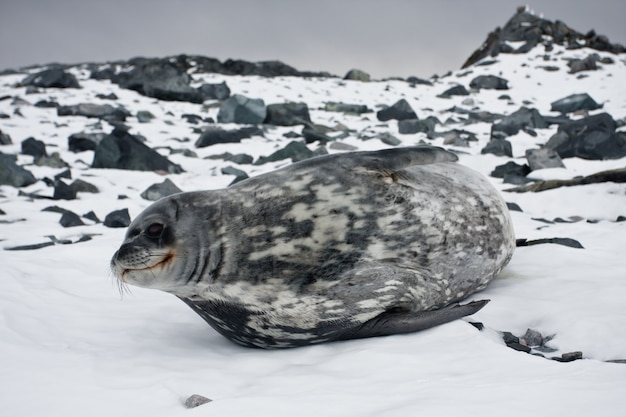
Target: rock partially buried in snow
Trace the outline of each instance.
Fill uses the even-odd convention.
[[[4,154],[0,153],[0,185],[9,185],[15,187],[24,187],[35,183],[37,180],[32,173],[16,163],[17,159],[17,155]]]
[[[377,112],[377,117],[379,121],[386,121],[394,119],[396,120],[417,119],[417,115],[409,103],[405,99],[401,99],[397,101],[397,102],[390,106]]]
[[[80,85],[75,76],[70,73],[66,72],[61,68],[50,68],[28,76],[19,83],[20,86],[32,86],[44,88],[80,88]]]
[[[186,408],[191,409],[191,408],[195,408],[204,404],[211,402],[212,400],[208,398],[201,395],[195,394],[192,395],[186,399],[184,404]]]
[[[264,101],[261,99],[252,99],[242,95],[236,94],[227,99],[220,108],[217,117],[217,122],[222,123],[251,124],[261,124],[266,119],[267,111]]]
[[[542,148],[538,149],[530,149],[526,150],[526,158],[531,171],[548,168],[564,168],[565,166],[562,161],[558,154],[553,150],[549,148]]]
[[[146,200],[151,201],[156,201],[166,196],[182,192],[182,190],[175,185],[170,179],[166,179],[161,183],[153,184],[147,189],[141,193],[141,197]]]
[[[580,94],[573,94],[561,99],[555,101],[551,103],[551,111],[556,111],[563,114],[570,113],[581,110],[595,110],[600,108],[603,106],[597,103],[593,98],[586,93]]]

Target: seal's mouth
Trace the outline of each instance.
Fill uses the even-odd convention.
[[[173,252],[169,252],[163,256],[161,260],[152,265],[146,266],[141,268],[135,267],[126,268],[122,268],[119,278],[123,283],[128,283],[125,277],[128,273],[135,272],[151,271],[157,269],[162,269],[173,260],[174,256]]]

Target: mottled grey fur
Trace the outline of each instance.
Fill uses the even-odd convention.
[[[111,260],[114,274],[126,283],[163,290],[178,296],[222,334],[241,345],[263,347],[288,347],[337,340],[415,331],[477,312],[485,303],[450,306],[485,287],[502,270],[513,254],[515,239],[506,204],[485,177],[457,163],[456,155],[435,147],[416,147],[329,155],[312,159],[249,179],[222,190],[181,193],[157,201],[133,221],[123,244]]]

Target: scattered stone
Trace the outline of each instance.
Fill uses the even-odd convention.
[[[149,111],[142,110],[137,112],[136,116],[139,123],[148,123],[156,117]]]
[[[400,134],[428,133],[433,132],[438,124],[441,122],[434,116],[430,116],[426,119],[407,119],[398,121],[398,129]]]
[[[382,132],[373,137],[378,139],[385,144],[391,146],[397,146],[401,144],[402,142],[397,138],[393,135],[387,132]]]
[[[520,338],[521,343],[527,346],[532,347],[538,347],[544,345],[544,339],[540,332],[529,328],[524,335]]]
[[[82,116],[90,118],[96,118],[112,122],[123,122],[131,114],[124,107],[120,106],[115,107],[108,104],[79,103],[81,104],[62,106],[57,107],[57,116]]]
[[[525,164],[524,165],[520,165],[512,161],[510,161],[502,165],[496,166],[490,174],[492,177],[499,178],[503,178],[507,175],[516,175],[524,177],[530,173],[531,171],[529,166]]]
[[[106,216],[103,224],[107,227],[114,228],[124,228],[129,226],[131,222],[130,216],[128,210],[129,209],[120,209],[122,210],[117,210],[110,213]]]
[[[491,75],[482,75],[474,78],[470,83],[470,88],[479,89],[486,89],[505,90],[509,89],[507,80],[500,77],[495,76]]]
[[[350,145],[342,142],[335,141],[329,144],[330,149],[341,151],[355,151],[359,149],[355,146]]]
[[[334,112],[339,112],[347,114],[353,114],[358,115],[369,112],[371,110],[365,105],[353,104],[349,104],[337,102],[326,102],[324,109],[325,111]]]
[[[10,135],[3,133],[1,129],[0,131],[0,145],[9,145],[13,143],[11,138]]]
[[[480,331],[483,331],[485,327],[483,323],[479,322],[469,322],[469,324],[470,324]]]
[[[565,114],[583,110],[595,110],[603,107],[603,105],[599,104],[590,96],[586,92],[581,94],[573,94],[561,99],[555,101],[551,103],[551,111],[556,111]]]
[[[69,185],[76,193],[80,192],[93,193],[99,193],[99,189],[94,185],[90,183],[80,179],[77,179]]]
[[[55,206],[48,206],[41,210],[43,212],[49,212],[63,214],[69,211],[69,210],[62,208],[58,206],[54,205]]]
[[[4,154],[0,153],[0,185],[9,185],[15,187],[24,187],[32,184],[37,181],[31,172],[16,164],[17,159],[17,155]]]
[[[247,154],[232,154],[227,152],[222,154],[216,155],[211,155],[206,158],[211,159],[221,159],[226,161],[235,163],[240,165],[251,164],[253,163],[253,157]]]
[[[73,212],[69,211],[65,211],[62,216],[60,220],[60,224],[64,227],[72,227],[85,225],[85,224],[78,215]]]
[[[481,150],[481,154],[493,154],[497,156],[505,156],[512,157],[512,146],[510,142],[504,139],[493,139]]]
[[[470,92],[462,85],[456,85],[446,90],[437,97],[444,98],[449,98],[452,96],[466,96],[470,95]]]
[[[531,128],[547,128],[548,124],[540,113],[535,109],[531,109],[524,107],[522,107],[515,112],[505,117],[499,122],[492,125],[491,134],[491,138],[502,138],[515,135],[521,130],[527,131]]]
[[[517,239],[517,246],[519,247],[532,246],[542,244],[556,244],[578,249],[584,249],[581,243],[574,239],[568,238],[545,238],[541,239],[530,240],[524,239]]]
[[[69,168],[54,176],[54,180],[57,180],[65,178],[66,179],[72,179],[72,176],[71,171]]]
[[[569,73],[572,74],[584,71],[598,70],[597,62],[598,60],[598,54],[589,54],[586,58],[582,59],[573,59],[569,61],[567,65],[568,65],[570,69]]]
[[[411,86],[422,85],[432,86],[433,84],[431,81],[419,78],[415,76],[409,76],[406,80]]]
[[[58,102],[54,101],[42,100],[38,101],[34,104],[34,107],[41,108],[56,108],[59,106]]]
[[[62,168],[69,167],[69,164],[62,160],[58,152],[54,152],[49,156],[45,155],[35,158],[34,163],[38,166],[45,166],[53,168]]]
[[[562,354],[560,357],[553,357],[552,359],[559,362],[570,362],[583,359],[583,354],[580,350],[575,352],[571,352]]]
[[[221,83],[212,84],[208,83],[202,84],[198,89],[199,94],[200,94],[203,101],[210,100],[225,100],[229,98],[231,94],[230,90],[225,81]]]
[[[312,143],[317,141],[321,144],[325,144],[334,140],[334,139],[325,133],[324,129],[320,129],[320,127],[315,125],[305,125],[302,130],[301,134],[304,138],[307,144]]]
[[[184,404],[186,408],[191,409],[191,408],[195,408],[204,404],[211,402],[212,400],[206,397],[196,394],[195,394],[190,396],[190,397],[186,399]]]
[[[95,151],[92,168],[108,168],[147,171],[161,171],[178,174],[184,170],[178,165],[171,162],[165,157],[154,150],[143,144],[139,138],[130,134],[124,129],[116,128],[112,133],[107,136],[100,142]]]
[[[352,80],[356,81],[367,82],[371,81],[371,79],[370,74],[358,69],[352,69],[344,76],[344,80]]]
[[[29,137],[21,142],[21,153],[25,155],[30,155],[37,158],[47,155],[45,143],[32,137]]]
[[[101,223],[100,219],[97,216],[93,211],[89,211],[89,212],[83,215],[82,217],[86,219],[90,220],[96,223]]]
[[[114,93],[104,94],[98,93],[100,94],[96,94],[96,98],[107,100],[118,100],[118,96],[115,94]]]
[[[393,105],[381,110],[377,112],[377,117],[379,121],[386,121],[394,119],[397,120],[418,119],[416,114],[408,102],[404,99],[400,99],[395,103]]]
[[[261,137],[265,136],[263,132],[260,128],[254,126],[231,130],[225,130],[221,128],[212,126],[205,129],[201,134],[195,144],[196,148],[202,148],[218,144],[231,143],[237,143],[244,139],[250,138],[256,136]]]
[[[260,157],[253,165],[261,165],[270,162],[274,162],[287,159],[291,159],[293,163],[310,158],[316,155],[303,143],[301,142],[292,141],[282,149],[279,150],[266,157]]]
[[[77,133],[69,136],[68,139],[68,146],[69,150],[75,153],[81,152],[89,150],[95,150],[103,138],[107,136],[105,133]]]
[[[523,211],[519,205],[515,203],[509,202],[507,202],[507,207],[510,211],[523,212]]]
[[[267,115],[267,109],[263,100],[261,99],[251,99],[242,95],[236,94],[226,100],[219,110],[217,117],[217,122],[222,123],[253,124],[262,124]]]
[[[71,187],[65,183],[61,180],[55,181],[53,197],[51,198],[54,200],[72,200],[76,199],[77,195],[76,191]]]
[[[43,242],[43,243],[27,245],[23,245],[12,247],[6,247],[5,250],[12,251],[31,250],[35,250],[43,248],[50,246],[52,246],[56,243],[52,242]]]
[[[71,74],[66,72],[60,68],[50,68],[30,75],[23,79],[19,84],[19,86],[31,86],[43,88],[80,88],[80,85],[75,77]]]
[[[609,182],[622,183],[626,182],[626,168],[620,168],[622,169],[611,170],[599,172],[585,177],[579,177],[569,180],[555,180],[539,181],[525,186],[504,190],[510,192],[537,192],[544,191],[566,186],[573,186],[597,183]]]
[[[231,185],[249,178],[248,174],[244,171],[233,167],[232,166],[228,166],[221,169],[221,173],[224,175],[235,175],[235,179],[228,185]]]
[[[311,121],[307,104],[302,102],[298,103],[292,102],[286,103],[272,104],[267,106],[266,111],[266,116],[263,123],[272,125],[283,126],[291,126],[303,124],[310,124]]]
[[[532,171],[549,168],[566,168],[558,154],[552,149],[543,147],[545,148],[534,149],[530,149],[526,150],[525,155],[529,166]]]
[[[156,201],[164,197],[174,194],[182,192],[182,190],[175,185],[171,180],[166,178],[162,183],[158,183],[154,184],[149,187],[143,192],[139,195],[144,199],[151,201]]]
[[[182,114],[181,117],[182,118],[188,122],[188,123],[196,125],[200,123],[202,121],[202,117],[194,114]]]

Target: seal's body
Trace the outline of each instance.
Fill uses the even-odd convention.
[[[498,192],[479,174],[456,163],[456,155],[431,146],[329,155],[308,160],[242,182],[223,190],[182,193],[161,199],[138,216],[130,226],[125,241],[111,261],[113,273],[125,283],[164,290],[178,296],[223,335],[240,344],[266,348],[290,347],[337,340],[412,332],[472,314],[486,302],[449,306],[484,288],[512,257],[515,241],[507,207]]]

